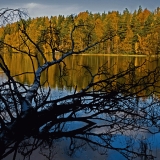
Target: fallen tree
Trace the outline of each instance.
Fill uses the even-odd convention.
[[[114,150],[122,154],[125,158],[130,159],[139,157],[153,160],[154,156],[148,146],[144,141],[143,136],[138,137],[134,136],[143,132],[148,132],[154,134],[159,133],[159,101],[158,97],[159,81],[159,69],[158,65],[154,70],[147,70],[143,69],[144,64],[136,66],[132,63],[128,63],[128,68],[115,74],[110,73],[111,68],[107,68],[105,64],[99,67],[96,73],[93,73],[90,67],[85,65],[79,66],[83,68],[90,77],[90,80],[86,86],[79,91],[76,86],[72,94],[63,96],[55,99],[46,76],[43,84],[40,80],[43,72],[47,72],[50,67],[54,65],[62,65],[59,70],[61,77],[65,74],[66,70],[65,58],[74,54],[80,54],[105,41],[111,38],[114,34],[102,36],[100,40],[90,43],[89,39],[92,37],[92,27],[84,24],[75,24],[73,15],[71,17],[73,24],[70,31],[70,47],[66,49],[61,47],[60,32],[52,23],[44,30],[42,30],[39,40],[35,42],[31,39],[27,30],[27,21],[23,17],[24,13],[20,10],[1,9],[0,18],[6,21],[12,21],[8,18],[14,18],[16,13],[19,17],[18,27],[20,35],[20,42],[18,46],[14,46],[2,40],[0,41],[1,47],[0,62],[0,66],[6,78],[0,85],[0,158],[3,159],[13,153],[13,159],[16,159],[17,154],[21,154],[25,158],[30,157],[36,149],[41,148],[41,153],[43,153],[42,145],[51,148],[55,140],[65,137],[69,139],[68,147],[71,156],[78,149],[86,145],[90,147],[94,150],[104,149],[100,154],[106,154],[108,150]],[[11,49],[21,54],[25,54],[29,57],[32,64],[32,73],[24,72],[20,74],[12,75],[3,57],[4,53],[4,48]],[[76,37],[75,31],[80,28],[85,29],[87,26],[86,37],[86,44],[83,49],[78,49],[77,45],[75,41]],[[16,80],[17,77],[25,74],[30,74],[34,75],[34,80],[31,85],[22,83]],[[52,55],[52,59],[47,59],[47,56],[43,53],[42,44],[47,45],[50,49]],[[120,147],[115,146],[114,143],[120,136],[126,136],[124,145]],[[142,77],[136,76],[136,71],[141,68],[143,73]],[[36,53],[31,52],[30,45],[34,46]],[[58,60],[55,55],[57,50],[61,56]],[[75,124],[77,129],[71,129]],[[129,136],[131,130],[134,134]],[[149,100],[144,98],[149,97]],[[76,125],[78,121],[79,125]]]

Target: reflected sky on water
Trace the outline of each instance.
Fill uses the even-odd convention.
[[[55,99],[69,94],[74,93],[76,86],[78,91],[85,87],[88,83],[90,81],[90,77],[87,73],[82,67],[82,65],[90,66],[92,73],[96,73],[98,71],[98,67],[102,66],[104,63],[110,70],[110,74],[117,74],[119,71],[127,69],[129,62],[132,62],[136,66],[140,65],[146,61],[145,65],[143,66],[143,70],[148,69],[152,70],[156,67],[160,65],[159,59],[148,57],[113,56],[79,55],[74,55],[65,59],[65,62],[67,71],[65,75],[61,78],[61,73],[58,65],[51,67],[48,72],[43,72],[41,80],[42,83],[48,78],[49,85],[52,89],[52,95]],[[90,159],[95,160],[99,159],[112,160],[126,160],[118,152],[114,151],[108,151],[108,155],[98,155],[97,151],[93,151],[87,147],[83,149],[78,150],[74,156],[72,157],[67,156],[66,151],[68,140],[64,139],[59,142],[57,142],[58,146],[56,155],[57,159],[63,159],[68,160],[72,159],[76,160],[79,159],[88,160]],[[11,68],[11,75],[21,74],[23,72],[32,72],[32,68],[30,60],[26,57],[19,54],[10,55],[5,54],[4,57],[8,67]],[[141,139],[143,136],[144,142],[148,143],[151,148],[156,156],[160,155],[160,134],[152,135],[148,133],[143,133]],[[119,147],[123,147],[126,141],[133,137],[134,133],[132,131],[126,135],[116,135],[113,144],[113,146]],[[33,74],[27,74],[14,77],[21,83],[32,84],[34,78]],[[69,129],[75,129],[76,126],[82,125],[75,122],[67,125]],[[5,77],[4,73],[0,71],[0,82],[4,81]],[[136,71],[136,75],[144,76],[141,68]],[[33,154],[31,159],[34,159],[35,155],[37,157],[39,156],[37,154]],[[43,159],[43,157],[38,157],[39,160]],[[63,65],[59,66],[63,69]],[[135,148],[137,142],[135,140]],[[149,62],[155,60],[154,62],[152,63]],[[48,60],[50,57],[48,54]],[[35,68],[37,65],[35,62]],[[48,87],[45,84],[44,87]],[[58,54],[57,57],[58,59]]]

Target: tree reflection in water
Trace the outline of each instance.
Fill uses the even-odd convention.
[[[80,58],[77,61],[74,54],[79,54],[84,52],[101,43],[112,39],[114,35],[111,33],[101,37],[100,40],[89,41],[92,36],[93,26],[77,24],[73,15],[69,17],[73,22],[69,29],[70,47],[62,50],[60,45],[61,39],[61,30],[57,28],[50,22],[49,26],[40,32],[39,38],[35,43],[30,37],[30,33],[27,28],[28,22],[22,18],[23,12],[19,10],[2,9],[0,16],[5,20],[8,16],[7,12],[12,13],[16,12],[20,19],[18,24],[19,38],[20,43],[14,46],[0,39],[1,48],[0,61],[0,67],[4,74],[4,78],[0,84],[0,159],[5,159],[12,155],[13,160],[17,159],[20,154],[22,159],[29,159],[34,157],[37,152],[44,158],[51,159],[57,156],[63,156],[62,152],[70,156],[74,156],[74,159],[81,157],[88,159],[98,157],[102,154],[105,159],[115,157],[115,152],[119,155],[121,159],[153,159],[157,155],[154,143],[150,139],[149,135],[159,135],[160,125],[159,92],[159,83],[160,71],[158,57],[154,60],[153,67],[150,66],[150,60],[146,60],[141,63],[137,63],[137,57],[123,64],[112,63],[112,59],[105,60],[95,61],[101,65],[96,68],[93,60],[93,65],[89,65],[86,58],[83,64]],[[80,51],[75,39],[77,38],[76,29],[82,29],[85,34],[85,45]],[[44,54],[42,46],[46,44],[52,53]],[[17,54],[9,54],[6,51],[16,50]],[[67,88],[67,93],[63,94],[64,88]],[[62,91],[57,90],[54,88],[61,88]],[[32,53],[33,47],[36,52]],[[57,56],[55,51],[60,52]],[[10,17],[16,14],[9,14]],[[88,59],[92,59],[91,55]],[[20,58],[18,62],[18,55]]]

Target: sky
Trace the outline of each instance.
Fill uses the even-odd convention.
[[[77,14],[84,11],[88,10],[90,12],[95,13],[99,12],[101,13],[111,11],[117,11],[122,12],[126,8],[131,12],[133,12],[139,8],[140,5],[144,10],[146,8],[150,10],[150,11],[154,11],[157,7],[160,7],[160,0],[0,0],[0,4],[1,8],[13,8],[11,9],[18,8],[24,8],[28,13],[31,18],[35,17],[48,16],[48,17],[53,16],[63,15],[68,16],[72,14]]]

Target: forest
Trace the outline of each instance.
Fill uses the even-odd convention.
[[[88,12],[84,12],[77,15],[53,17],[49,18],[45,17],[32,19],[22,10],[4,8],[0,9],[0,24],[1,28],[0,51],[0,154],[0,158],[5,160],[10,159],[14,160],[19,159],[34,159],[35,154],[49,160],[55,159],[58,156],[74,158],[74,156],[86,156],[86,159],[104,159],[92,157],[95,153],[108,159],[111,154],[117,159],[119,154],[119,159],[132,160],[142,159],[149,160],[155,160],[159,157],[160,149],[159,143],[160,129],[160,75],[159,56],[145,56],[145,60],[139,59],[134,55],[131,60],[122,61],[117,58],[132,57],[130,56],[111,56],[117,57],[116,61],[107,56],[86,55],[90,53],[109,54],[158,54],[158,38],[159,34],[158,25],[158,21],[159,9],[152,13],[146,9],[142,11],[141,7],[131,15],[127,9],[121,14],[117,12],[111,12],[107,14],[92,14]],[[58,81],[61,86],[58,88],[53,82]],[[63,84],[71,88],[69,91]],[[85,56],[80,54],[85,52]],[[93,65],[89,64],[91,60]],[[95,56],[99,56],[99,60]]]
[[[80,51],[87,43],[91,43],[90,44],[107,36],[107,40],[103,41],[86,52],[84,53],[109,54],[117,54],[156,55],[160,54],[160,8],[158,7],[154,11],[150,11],[139,6],[139,9],[131,13],[127,8],[121,13],[117,11],[113,11],[106,13],[105,12],[101,14],[100,13],[82,12],[77,15],[64,16],[64,15],[45,17],[29,18],[25,20],[25,26],[28,33],[31,39],[36,42],[39,43],[43,41],[41,38],[45,30],[50,27],[54,28],[54,37],[51,38],[54,39],[57,52],[58,51],[67,51],[71,49],[71,45],[70,32],[73,27],[73,23],[79,27],[76,28],[75,35],[76,35],[74,39],[75,45],[75,50]],[[6,43],[16,47],[17,44],[22,43],[19,37],[21,33],[19,32],[19,28],[20,22],[16,22],[2,26],[1,25],[0,32],[0,40]],[[41,50],[43,50],[43,53],[50,53],[52,52],[47,44],[48,43],[41,43]],[[31,52],[33,53],[37,52],[33,45],[27,42]],[[10,47],[9,52],[15,52],[17,51]],[[21,45],[21,48],[25,49],[26,45]],[[2,50],[6,51],[5,46]],[[82,25],[86,27],[81,28]]]

